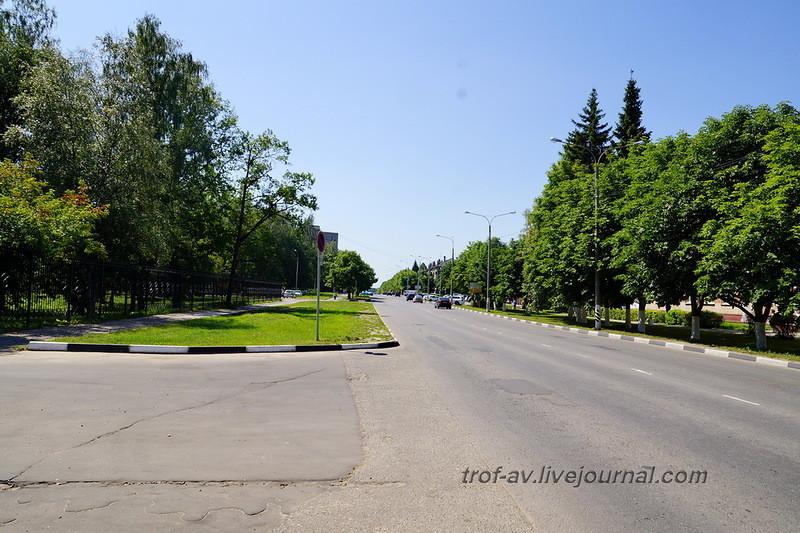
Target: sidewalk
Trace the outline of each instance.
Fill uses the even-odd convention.
[[[291,304],[301,301],[300,299],[286,298],[285,299],[240,307],[235,309],[203,310],[179,313],[174,313],[108,321],[95,324],[80,324],[65,326],[55,326],[7,333],[0,335],[0,352],[7,351],[19,346],[26,346],[32,341],[47,341],[57,338],[90,334],[108,333],[118,331],[159,325],[199,318],[242,314],[265,307]]]

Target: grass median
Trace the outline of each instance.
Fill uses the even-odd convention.
[[[259,312],[233,316],[202,318],[162,325],[104,334],[97,334],[56,339],[61,342],[84,343],[194,346],[290,345],[359,343],[393,340],[390,333],[376,312],[372,304],[359,302],[337,301],[325,301],[321,303],[320,340],[315,341],[316,317],[316,302],[303,302],[286,306],[267,307]]]
[[[800,362],[800,340],[794,339],[783,339],[771,336],[767,340],[768,351],[755,350],[755,340],[753,335],[739,329],[732,329],[728,331],[712,330],[701,330],[701,342],[695,343],[690,340],[690,328],[686,327],[657,324],[646,325],[646,335],[636,332],[636,322],[633,323],[634,331],[626,330],[624,322],[614,321],[607,327],[603,330],[628,335],[693,344],[754,355],[777,358]],[[523,310],[508,310],[504,311],[490,311],[495,314],[513,317],[536,322],[587,329],[593,329],[593,318],[589,316],[590,326],[577,324],[565,314],[546,312],[526,314]],[[465,307],[474,311],[486,312],[483,308]]]

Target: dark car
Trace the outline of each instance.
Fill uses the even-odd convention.
[[[452,302],[450,298],[445,297],[441,297],[436,300],[434,304],[435,308],[440,308],[445,307],[443,308],[451,309],[452,307]]]
[[[415,294],[414,293],[410,293],[406,295],[406,300],[409,301],[413,300],[415,296]]]

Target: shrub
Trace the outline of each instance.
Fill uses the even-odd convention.
[[[792,313],[785,314],[775,313],[769,318],[769,323],[771,327],[775,332],[778,337],[792,339],[800,330],[800,316],[795,317]]]
[[[665,323],[669,325],[678,325],[687,326],[691,325],[691,313],[677,309],[673,309],[665,313]]]
[[[701,311],[700,322],[700,327],[707,329],[712,329],[721,327],[724,321],[724,318],[722,314],[717,313],[709,311]]]

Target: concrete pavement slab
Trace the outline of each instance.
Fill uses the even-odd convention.
[[[61,352],[24,352],[0,358],[0,480],[0,524],[8,524],[9,530],[33,531],[51,528],[81,531],[172,530],[193,522],[215,530],[236,530],[242,527],[274,527],[298,504],[336,485],[361,459],[362,448],[358,417],[340,355],[332,353],[202,356],[65,354]]]

